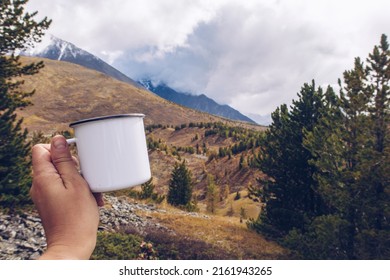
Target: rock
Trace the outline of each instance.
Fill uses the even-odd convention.
[[[40,217],[34,210],[20,215],[16,214],[4,214],[0,212],[0,260],[12,260],[16,259],[21,260],[36,259],[43,253],[47,246]],[[141,217],[135,213],[136,211],[151,212],[166,212],[157,208],[153,204],[145,205],[138,203],[129,203],[126,197],[116,197],[106,195],[104,198],[106,204],[112,206],[109,208],[104,207],[100,208],[100,224],[97,231],[113,232],[119,230],[126,230],[126,228],[132,228],[136,229],[136,233],[141,235],[145,234],[147,230],[153,229],[168,230],[154,221],[151,215],[147,215],[147,218]]]
[[[30,257],[31,260],[35,260],[38,259],[41,254],[40,252],[37,252],[33,253]]]

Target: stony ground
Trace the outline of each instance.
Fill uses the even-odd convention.
[[[0,212],[0,260],[25,260],[37,258],[46,249],[46,242],[43,229],[40,218],[36,212],[32,211],[20,214],[5,214]],[[100,209],[100,222],[99,231],[115,231],[122,227],[130,226],[137,229],[141,235],[147,229],[154,227],[162,230],[163,226],[148,218],[137,215],[136,212],[159,212],[165,210],[159,210],[153,205],[149,205],[133,203],[129,203],[125,198],[119,198],[106,195],[105,200],[106,206]]]

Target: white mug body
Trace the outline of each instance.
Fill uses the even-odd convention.
[[[150,179],[151,175],[150,167],[143,121],[144,115],[140,114],[127,114],[125,115],[115,115],[83,120],[71,123],[70,126],[74,129],[77,148],[82,176],[87,181],[92,192],[104,192],[113,191],[139,185]]]

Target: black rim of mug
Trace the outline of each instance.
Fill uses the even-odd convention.
[[[81,124],[89,122],[92,122],[104,120],[115,118],[121,118],[136,117],[140,117],[142,118],[146,116],[143,114],[137,113],[135,114],[125,114],[111,115],[96,117],[92,118],[84,119],[70,123],[70,125],[68,126],[72,127]]]

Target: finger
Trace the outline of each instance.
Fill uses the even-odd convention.
[[[78,157],[72,156],[73,161],[77,169],[79,170],[80,168],[79,160],[76,158]]]
[[[32,185],[30,189],[30,196],[36,205],[41,204],[44,199],[45,194],[49,193],[53,191],[57,191],[57,188],[51,188],[51,186],[55,185],[57,181],[62,183],[62,180],[58,171],[52,162],[50,150],[50,144],[38,144],[33,146],[32,151],[32,164],[33,176]]]
[[[33,175],[37,175],[43,172],[47,172],[50,170],[54,170],[51,159],[50,152],[50,145],[48,144],[38,144],[33,146],[32,151],[32,159]]]
[[[67,143],[65,138],[61,135],[58,135],[52,138],[50,150],[51,154],[51,160],[61,177],[66,176],[72,176],[79,173],[78,172],[74,162]]]
[[[103,195],[102,193],[93,193],[93,197],[94,196],[98,206],[104,206],[104,202]]]

